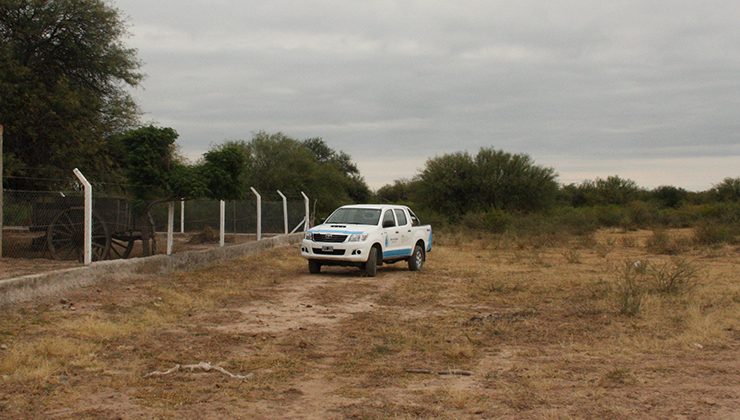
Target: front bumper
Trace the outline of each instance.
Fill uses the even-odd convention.
[[[367,261],[369,251],[372,245],[367,242],[348,242],[336,243],[316,242],[312,240],[304,239],[301,244],[301,256],[307,259],[322,261],[335,261],[339,262],[344,261],[348,262],[359,263]]]

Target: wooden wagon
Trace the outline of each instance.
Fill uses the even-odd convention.
[[[104,197],[95,199],[93,203],[92,226],[92,260],[127,258],[131,256],[136,241],[142,241],[143,255],[151,255],[156,253],[156,241],[154,233],[154,224],[149,211],[149,206],[140,212],[141,216],[135,217],[131,202],[124,198],[114,198]],[[69,197],[60,193],[60,196],[46,197],[32,204],[30,231],[44,233],[33,241],[34,249],[46,249],[52,258],[62,260],[82,260],[84,248],[84,209],[81,197]]]

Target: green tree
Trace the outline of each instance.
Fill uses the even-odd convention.
[[[234,200],[243,198],[247,194],[248,184],[247,186],[250,161],[250,157],[245,142],[230,141],[211,149],[205,153],[199,171],[207,185],[207,196],[214,199],[225,200]]]
[[[138,85],[142,78],[135,50],[126,47],[123,42],[126,30],[117,10],[98,0],[3,0],[0,4],[0,118],[5,126],[5,152],[14,174],[49,178],[68,177],[72,167],[79,167],[87,174],[98,180],[109,179],[114,162],[107,152],[105,138],[133,126],[138,117],[138,109],[125,87]]]
[[[384,203],[408,203],[411,199],[412,191],[414,187],[414,183],[407,179],[399,179],[401,180],[396,180],[391,184],[386,185],[378,189],[375,195],[377,201]]]
[[[740,201],[740,178],[732,178],[728,177],[714,187],[711,191],[716,200],[721,201]]]
[[[478,194],[479,190],[477,168],[469,153],[459,153],[447,154],[427,160],[425,167],[418,176],[418,188],[414,195],[414,201],[423,207],[436,210],[443,214],[453,217],[459,217],[467,211],[479,208]]]
[[[425,167],[416,179],[411,193],[412,201],[428,209],[437,211],[454,219],[470,211],[486,211],[491,209],[521,211],[533,211],[551,206],[554,202],[558,189],[555,179],[556,175],[553,169],[536,165],[529,156],[522,154],[514,154],[483,147],[475,157],[467,153],[458,153],[448,154],[428,160]]]
[[[558,190],[558,186],[555,180],[556,176],[554,169],[536,165],[527,154],[514,154],[492,149],[484,148],[479,151],[475,159],[477,170],[476,183],[479,187],[480,201],[486,209],[529,211],[539,210],[550,206],[554,203]]]
[[[175,199],[183,199],[196,198],[208,192],[206,182],[201,179],[195,168],[180,161],[175,153],[177,133],[174,129],[165,127],[146,126],[127,131],[110,139],[108,145],[115,162],[119,165],[119,169],[125,174],[128,191],[133,194],[134,198],[143,202],[164,201]]]
[[[678,208],[681,204],[685,202],[688,196],[688,192],[682,188],[671,186],[659,186],[652,191],[651,194],[661,205],[665,207]]]

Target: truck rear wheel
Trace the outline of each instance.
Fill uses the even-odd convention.
[[[308,263],[308,268],[310,273],[312,274],[316,274],[320,273],[321,269],[321,264],[318,262],[313,260],[309,260]]]
[[[422,247],[417,243],[412,254],[408,260],[408,264],[409,270],[413,271],[417,271],[421,270],[424,263],[424,251]]]
[[[368,260],[364,265],[365,274],[369,277],[375,277],[377,270],[377,248],[374,247],[369,250]]]

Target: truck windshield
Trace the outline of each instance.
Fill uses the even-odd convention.
[[[352,224],[377,225],[382,211],[379,209],[355,208],[340,208],[333,213],[324,223],[331,224],[331,223]]]

